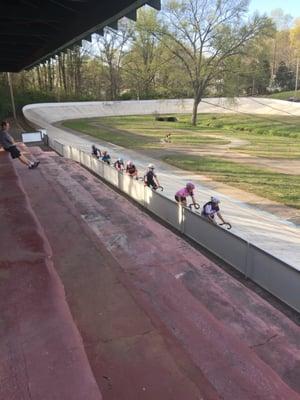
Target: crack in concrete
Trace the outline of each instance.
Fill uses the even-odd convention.
[[[275,334],[273,335],[264,341],[264,342],[249,346],[251,349],[259,347],[269,343],[270,341],[278,336],[278,334]]]

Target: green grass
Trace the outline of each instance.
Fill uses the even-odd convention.
[[[229,185],[245,190],[281,203],[285,205],[300,209],[300,176],[282,174],[271,172],[265,169],[239,164],[214,157],[203,157],[180,155],[172,155],[163,158],[165,162],[185,170],[201,173],[212,178],[213,180],[223,182]]]
[[[270,95],[267,97],[275,98],[273,99],[287,100],[291,97],[295,97],[295,92],[294,90],[292,91],[288,91],[276,93]],[[299,98],[300,98],[300,92],[298,89],[296,97]]]
[[[280,158],[291,159],[300,159],[300,117],[282,116],[273,116],[233,115],[213,115],[209,120],[209,115],[200,115],[200,125],[204,126],[208,126],[222,132],[221,135],[224,138],[233,137],[246,140],[250,143],[233,151],[260,157],[276,159]]]
[[[69,128],[118,145],[133,149],[141,149],[162,148],[163,145],[161,141],[167,133],[172,133],[172,143],[180,145],[189,146],[213,144],[226,144],[230,142],[226,139],[218,138],[211,136],[210,130],[204,132],[192,129],[191,125],[184,118],[176,123],[155,121],[154,116],[133,116],[111,117],[105,117],[94,119],[84,119],[64,121],[63,125]]]
[[[234,114],[199,114],[198,124],[194,128],[190,122],[190,115],[177,115],[178,122],[166,122],[156,121],[153,115],[107,117],[66,121],[65,126],[103,140],[128,148],[139,150],[166,149],[171,153],[173,148],[179,155],[168,156],[163,159],[169,163],[183,169],[201,173],[209,176],[214,180],[224,182],[228,184],[296,208],[300,208],[300,176],[276,173],[269,170],[211,157],[189,156],[184,154],[190,150],[205,150],[217,145],[223,145],[234,139],[242,139],[248,142],[241,147],[235,148],[227,151],[249,154],[255,156],[273,159],[300,159],[300,117],[280,116],[275,117]],[[163,145],[160,140],[168,133],[172,133],[172,145]]]
[[[259,116],[235,114],[199,114],[197,127],[193,127],[190,122],[190,115],[177,115],[178,123],[154,121],[154,115],[142,116],[127,116],[95,118],[91,119],[73,120],[64,122],[65,126],[115,144],[134,149],[164,148],[160,140],[168,133],[172,133],[172,146],[175,145],[203,149],[207,148],[207,145],[219,145],[229,143],[230,139],[234,138],[247,140],[249,144],[231,151],[241,152],[258,157],[296,159],[300,159],[300,117],[282,116]]]

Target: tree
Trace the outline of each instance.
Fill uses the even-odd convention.
[[[280,63],[276,73],[275,79],[275,83],[279,85],[281,89],[288,90],[292,90],[295,80],[294,73],[288,68],[286,64],[282,61]]]
[[[194,100],[192,118],[192,124],[196,126],[198,106],[208,88],[217,80],[221,79],[227,65],[226,61],[230,58],[242,53],[248,43],[258,36],[270,32],[271,23],[268,17],[255,15],[246,23],[242,18],[247,13],[248,0],[175,0],[168,3],[165,14],[165,21],[164,28],[160,34],[169,50],[176,56],[183,69],[188,76],[192,87]]]
[[[124,60],[123,69],[124,72],[131,91],[136,93],[137,98],[150,98],[155,96],[156,83],[164,64],[168,61],[168,57],[165,57],[165,53],[162,48],[158,39],[152,33],[157,31],[159,28],[159,23],[157,17],[157,12],[152,9],[140,9],[138,13],[138,18],[136,23],[132,40],[131,48]]]
[[[101,61],[103,68],[102,73],[106,78],[108,83],[107,98],[110,100],[116,100],[119,96],[121,88],[121,70],[122,62],[127,50],[127,45],[132,36],[132,24],[124,19],[120,22],[118,31],[114,31],[113,29],[105,29],[103,36],[97,35],[96,41],[98,49],[98,54],[97,58]]]
[[[293,50],[295,53],[296,57],[299,57],[300,55],[300,18],[298,19],[296,19],[295,22],[294,26],[290,29],[290,37],[291,43]]]
[[[295,88],[295,96],[297,95],[298,83],[299,74],[300,54],[300,19],[295,20],[295,26],[291,29],[290,33],[291,43],[296,63],[296,69]]]
[[[291,59],[290,33],[290,29],[292,21],[292,16],[288,14],[284,14],[282,9],[278,8],[271,11],[271,18],[274,23],[276,28],[276,32],[274,36],[270,41],[270,46],[272,54],[270,61],[271,65],[271,73],[273,79],[280,62],[283,61],[288,65]]]

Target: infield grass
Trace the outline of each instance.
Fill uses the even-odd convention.
[[[190,122],[190,115],[176,115],[178,122],[166,122],[156,121],[153,115],[107,117],[66,121],[62,124],[72,129],[89,135],[130,149],[145,150],[162,149],[154,156],[163,158],[167,162],[180,168],[210,176],[213,180],[222,182],[293,207],[300,208],[300,170],[298,175],[292,175],[273,172],[269,169],[261,168],[250,165],[225,160],[219,157],[201,156],[201,151],[209,149],[213,151],[237,140],[242,141],[238,147],[227,149],[227,155],[236,152],[269,159],[300,160],[300,117],[262,116],[227,114],[200,114],[197,126],[193,127]],[[171,143],[167,144],[162,142],[167,133],[171,133]],[[189,150],[197,151],[198,148],[200,155],[189,155]]]
[[[244,145],[230,150],[255,156],[277,159],[283,158],[288,159],[300,159],[300,117],[280,116],[275,117],[229,114],[199,114],[199,120],[197,126],[193,127],[190,122],[190,115],[177,115],[178,122],[165,122],[155,121],[154,115],[106,117],[65,121],[63,125],[72,129],[115,144],[134,149],[164,148],[162,141],[167,133],[171,133],[171,140],[172,146],[180,146],[204,149],[212,145],[226,145],[233,139],[241,139],[246,141]]]
[[[212,180],[222,182],[227,184],[275,201],[279,202],[285,205],[300,209],[300,175],[290,175],[272,172],[266,169],[251,166],[223,160],[215,157],[203,157],[180,155],[177,154],[164,157],[164,161],[179,168],[189,171],[196,172],[209,176]]]

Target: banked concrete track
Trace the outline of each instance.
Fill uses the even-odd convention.
[[[156,164],[160,176],[160,180],[165,188],[164,194],[173,199],[175,191],[184,185],[187,180],[193,180],[197,185],[197,196],[200,203],[204,203],[213,194],[217,194],[221,198],[223,214],[233,223],[233,232],[243,238],[289,264],[300,271],[300,228],[292,223],[267,212],[259,210],[233,198],[214,191],[203,183],[197,175],[187,174],[162,162],[145,157],[137,153],[106,142],[97,141],[85,135],[78,136],[52,125],[56,122],[70,119],[117,115],[131,115],[159,113],[187,113],[192,111],[192,100],[154,100],[152,101],[100,102],[66,103],[34,104],[24,107],[23,111],[26,118],[39,127],[46,128],[49,135],[62,143],[69,144],[89,152],[92,143],[98,143],[101,148],[109,150],[114,159],[121,155],[125,158],[134,160],[140,170],[144,170],[147,163],[152,162]],[[233,104],[224,99],[207,99],[199,106],[199,112],[207,113],[212,112],[219,112],[223,113],[236,112],[267,115],[300,115],[300,104],[271,99],[240,98]]]
[[[2,213],[1,236],[6,255],[0,264],[1,324],[0,344],[1,358],[1,374],[0,397],[6,400],[18,399],[37,400],[102,399],[95,387],[96,382],[104,399],[111,400],[233,400],[300,400],[300,328],[268,303],[222,270],[192,247],[100,181],[76,163],[50,152],[45,153],[32,149],[41,160],[40,168],[31,171],[11,161],[6,154],[1,159],[1,183],[6,190],[1,191],[0,201]],[[41,247],[47,242],[47,251]]]

